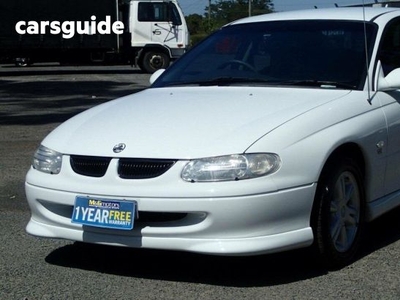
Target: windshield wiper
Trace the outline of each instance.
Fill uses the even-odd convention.
[[[330,88],[334,89],[335,88],[354,89],[357,88],[353,85],[341,82],[331,81],[311,80],[291,80],[289,81],[277,82],[278,85],[285,85],[306,86],[311,86],[325,88]]]
[[[179,82],[175,82],[167,83],[166,86],[183,86],[188,85],[209,86],[227,86],[232,84],[253,83],[264,83],[269,82],[268,80],[256,78],[236,77],[231,77],[225,76],[227,77],[218,77],[210,79],[204,80],[183,81]]]
[[[238,83],[249,82],[249,80],[248,78],[236,77],[218,77],[208,80],[207,80],[200,82],[199,83],[200,86],[210,86],[217,85],[219,86],[224,85],[228,85]]]

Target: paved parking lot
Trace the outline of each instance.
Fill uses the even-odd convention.
[[[371,224],[367,241],[363,251],[355,263],[341,270],[329,273],[319,268],[307,251],[301,250],[276,255],[242,258],[218,257],[176,252],[117,248],[35,238],[27,235],[24,228],[29,218],[29,213],[24,194],[24,178],[34,151],[46,134],[62,122],[81,111],[103,102],[135,92],[147,87],[150,76],[128,66],[88,67],[41,65],[23,69],[2,65],[0,69],[0,142],[0,299],[223,299],[400,299],[400,209]]]

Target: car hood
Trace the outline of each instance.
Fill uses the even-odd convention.
[[[43,141],[43,145],[65,154],[117,157],[162,158],[188,159],[245,152],[254,142],[283,124],[325,103],[344,96],[351,92],[344,90],[250,87],[179,87],[177,88],[153,88],[106,103],[85,111],[62,124]],[[123,142],[126,146],[125,150],[117,154],[113,153],[113,147]]]

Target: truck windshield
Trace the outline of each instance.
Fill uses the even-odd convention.
[[[175,63],[154,83],[152,87],[162,87],[176,85],[227,85],[231,84],[246,85],[288,85],[356,89],[361,89],[365,80],[367,63],[369,59],[377,28],[372,24],[368,22],[364,28],[363,22],[328,20],[306,21],[285,21],[250,23],[228,26],[223,28],[195,47]],[[369,50],[368,58],[366,57],[365,44]]]

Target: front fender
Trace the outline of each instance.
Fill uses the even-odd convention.
[[[360,101],[360,97],[354,97],[348,96],[312,110],[282,125],[259,140],[245,152],[270,152],[277,153],[282,161],[282,167],[273,177],[274,182],[279,190],[313,183],[317,182],[324,165],[335,150],[343,145],[351,143],[357,145],[363,154],[365,162],[366,193],[368,202],[383,195],[383,182],[386,163],[386,151],[377,152],[377,144],[382,141],[387,142],[387,127],[384,115],[379,105],[375,104],[370,105],[367,101]]]

